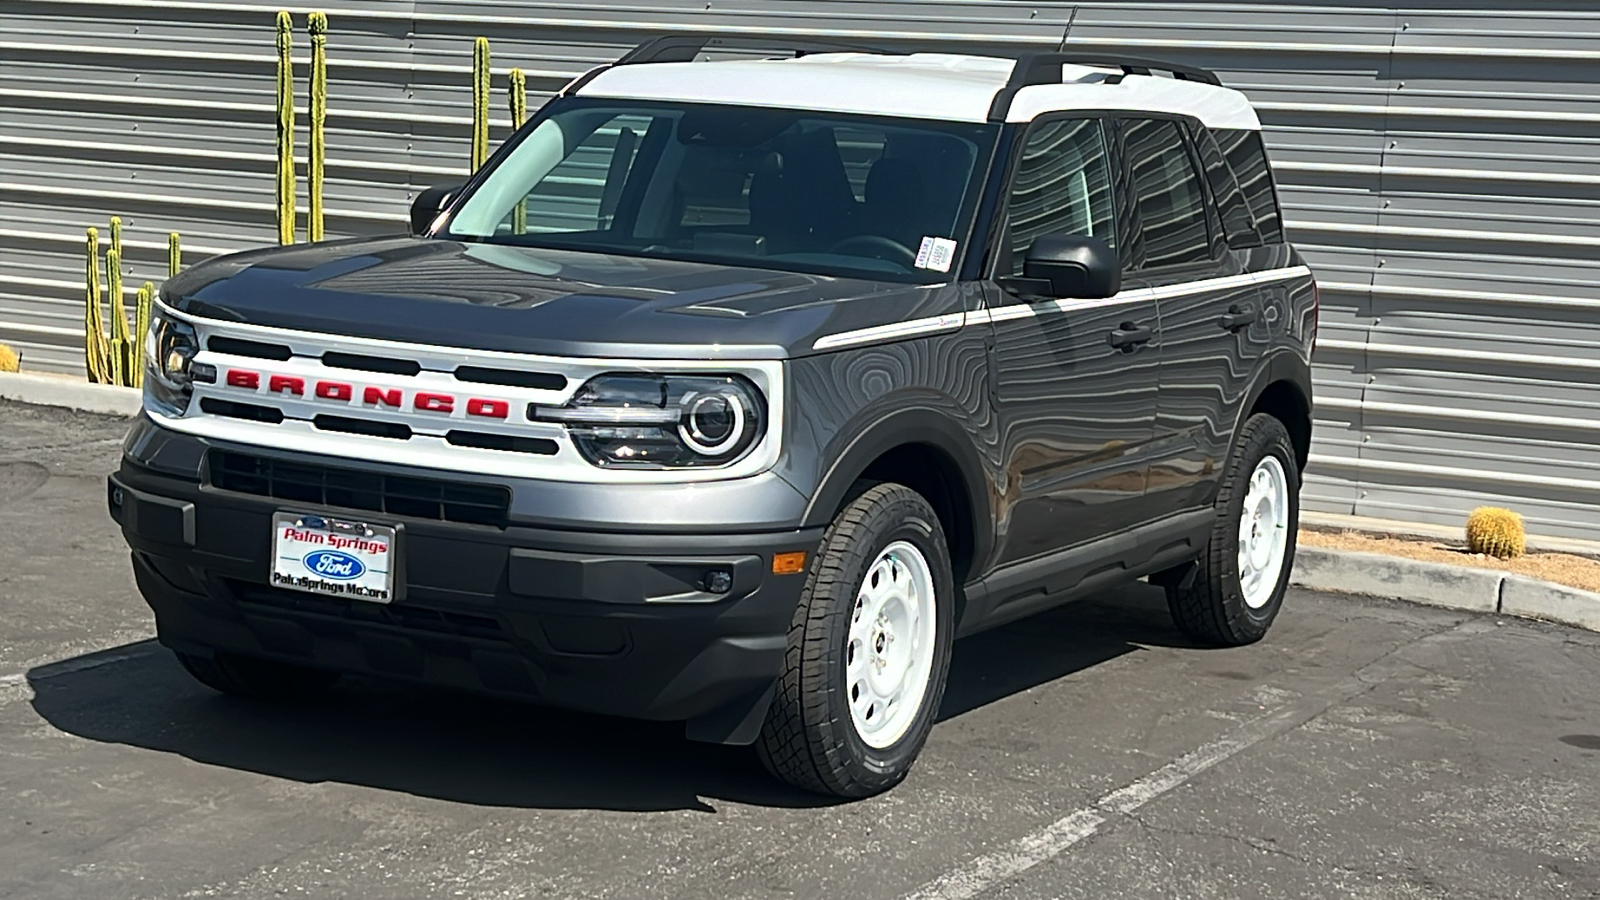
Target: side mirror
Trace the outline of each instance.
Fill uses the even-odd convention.
[[[1024,260],[1024,277],[1049,286],[1049,294],[1057,298],[1069,299],[1104,299],[1116,295],[1121,289],[1122,264],[1118,255],[1107,242],[1099,238],[1056,233],[1041,235],[1035,239]]]
[[[452,203],[464,185],[454,185],[430,187],[420,192],[413,201],[410,210],[410,231],[413,236],[424,235],[436,217]]]

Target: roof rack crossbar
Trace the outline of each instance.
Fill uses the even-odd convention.
[[[1065,64],[1121,69],[1125,75],[1150,75],[1154,72],[1166,72],[1174,78],[1221,86],[1221,80],[1215,73],[1202,68],[1158,60],[1116,55],[1088,56],[1064,53],[1020,54],[1008,86],[1020,86],[1061,83],[1059,67]]]
[[[623,65],[674,62],[692,62],[702,52],[709,50],[781,50],[795,57],[801,57],[811,53],[832,52],[859,52],[879,54],[891,54],[895,52],[878,47],[808,39],[792,40],[781,37],[768,37],[698,33],[670,35],[647,40],[622,56],[614,65]]]
[[[1206,69],[1163,61],[1123,56],[1089,56],[1060,52],[1019,54],[1007,85],[996,94],[988,116],[991,121],[1004,121],[1013,98],[1025,86],[1062,84],[1061,66],[1068,64],[1101,68],[1119,69],[1122,74],[1113,77],[1113,84],[1130,75],[1149,76],[1158,71],[1168,73],[1175,79],[1220,86],[1222,82],[1216,74]]]

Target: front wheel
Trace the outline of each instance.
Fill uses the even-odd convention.
[[[764,764],[776,777],[807,790],[842,797],[863,797],[882,792],[903,780],[927,738],[944,692],[952,643],[954,591],[948,546],[937,516],[921,494],[898,484],[879,484],[864,492],[841,511],[826,533],[789,631],[786,666],[756,748]]]
[[[1213,645],[1236,646],[1251,643],[1263,637],[1281,608],[1293,563],[1298,527],[1300,479],[1297,458],[1285,427],[1276,418],[1260,414],[1250,417],[1240,433],[1214,507],[1217,516],[1205,551],[1191,576],[1167,585],[1168,605],[1176,625],[1189,636]]]

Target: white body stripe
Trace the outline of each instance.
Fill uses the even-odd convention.
[[[627,65],[606,69],[576,91],[577,96],[750,106],[966,122],[986,122],[997,93],[1006,86],[1015,64],[1013,60],[993,57],[930,53],[903,54],[819,53],[797,58]],[[1260,124],[1247,98],[1240,92],[1216,85],[1151,76],[1127,75],[1116,84],[1106,83],[1116,72],[1109,68],[1063,65],[1062,84],[1025,87],[1014,96],[1006,121],[1026,123],[1042,113],[1060,111],[1145,110],[1196,116],[1210,128],[1259,130]]]
[[[1062,312],[1126,304],[1148,300],[1170,299],[1210,291],[1227,290],[1254,285],[1258,286],[1312,275],[1309,267],[1299,266],[1261,272],[1222,277],[1153,288],[1139,288],[1121,292],[1110,298],[1084,300],[1076,299],[1047,300],[1032,304],[1012,304],[960,314],[949,314],[872,327],[821,337],[814,342],[813,350],[824,350],[875,343],[956,330],[964,326],[993,323],[1035,316],[1038,312],[1052,307]]]

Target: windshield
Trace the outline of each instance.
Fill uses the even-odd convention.
[[[515,144],[451,217],[443,234],[457,239],[679,259],[793,271],[914,282],[946,281],[958,259],[994,134],[994,126],[745,107],[567,99],[518,136]]]

